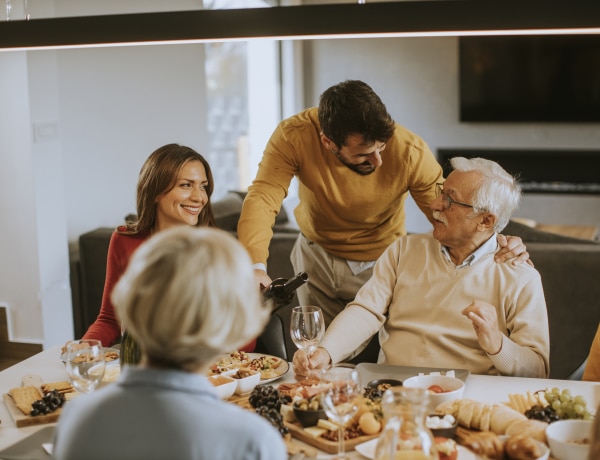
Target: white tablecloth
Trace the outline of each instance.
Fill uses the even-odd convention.
[[[591,410],[595,411],[600,404],[600,383],[560,380],[470,375],[467,379],[464,393],[464,397],[487,402],[507,402],[509,393],[524,393],[554,387],[570,389],[573,394],[583,396]],[[67,376],[64,365],[60,360],[60,345],[46,350],[5,370],[0,373],[0,390],[3,395],[10,389],[21,385],[21,380],[25,375],[34,374],[41,376],[44,381],[48,382],[66,380]],[[48,425],[19,428],[16,427],[8,410],[2,402],[0,406],[0,450],[18,441]],[[275,385],[282,381],[294,381],[291,365],[290,370],[280,381],[272,383]],[[354,452],[350,458],[358,459],[363,457]]]

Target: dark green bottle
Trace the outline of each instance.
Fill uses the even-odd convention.
[[[120,362],[122,367],[125,364],[133,365],[138,364],[141,358],[141,353],[138,345],[132,337],[125,331],[124,331],[122,335],[120,357]]]

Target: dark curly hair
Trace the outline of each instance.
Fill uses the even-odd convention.
[[[382,101],[369,85],[359,80],[347,80],[325,90],[321,95],[318,110],[319,123],[324,134],[339,147],[343,147],[348,136],[354,134],[362,135],[366,143],[387,142],[394,132],[395,124]]]

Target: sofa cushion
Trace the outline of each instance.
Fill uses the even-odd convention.
[[[521,238],[525,244],[532,243],[555,243],[578,244],[588,244],[599,245],[600,242],[588,239],[584,239],[561,235],[537,229],[513,220],[510,221],[502,232],[503,235],[517,236]]]
[[[220,199],[212,202],[213,213],[218,227],[224,230],[235,232],[237,231],[237,224],[241,211],[243,200],[237,193],[229,193]]]
[[[526,245],[530,256],[541,276],[547,306],[550,334],[550,378],[567,379],[587,357],[592,340],[600,321],[600,309],[598,303],[600,296],[600,285],[597,280],[600,269],[600,245],[574,244],[532,243]]]

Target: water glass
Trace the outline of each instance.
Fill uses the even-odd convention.
[[[102,380],[104,375],[106,366],[103,348],[100,340],[83,339],[81,340],[73,341],[68,344],[66,355],[66,368],[70,381],[75,389],[82,393],[88,393],[94,391]]]

